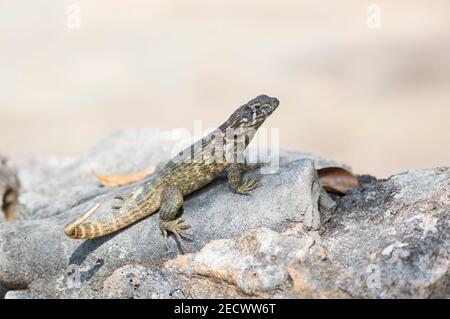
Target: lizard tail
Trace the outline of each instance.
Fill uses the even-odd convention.
[[[79,233],[76,231],[86,219],[90,217],[98,208],[101,204],[97,203],[90,208],[81,216],[67,225],[64,229],[65,234],[69,237],[74,238],[75,234],[75,233]]]
[[[97,203],[90,208],[81,216],[67,225],[64,230],[65,234],[72,239],[89,239],[107,235],[117,231],[133,223],[154,212],[156,209],[137,210],[130,212],[124,212],[113,218],[106,218],[92,222],[85,223],[83,222],[96,211],[100,205]]]

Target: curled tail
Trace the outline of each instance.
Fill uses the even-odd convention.
[[[90,208],[81,216],[67,225],[64,229],[65,234],[69,237],[75,239],[85,239],[103,236],[117,231],[133,223],[154,212],[156,210],[154,209],[139,210],[124,212],[115,217],[107,218],[92,222],[84,223],[85,220],[90,216],[99,208],[100,204],[97,203]]]

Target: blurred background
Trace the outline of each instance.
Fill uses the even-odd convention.
[[[264,126],[280,128],[280,147],[305,151],[351,165],[356,173],[367,173],[383,177],[409,169],[450,165],[450,4],[449,0],[343,1],[281,0],[275,1],[255,0],[197,1],[175,0],[143,1],[43,1],[1,0],[0,5],[0,151],[16,163],[34,155],[77,155],[102,137],[116,130],[149,127],[168,129],[182,127],[192,130],[194,120],[202,120],[204,128],[218,126],[239,106],[261,93],[278,97],[282,104]]]

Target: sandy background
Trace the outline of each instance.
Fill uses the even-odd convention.
[[[381,29],[367,28],[367,8],[370,1],[265,1],[261,0],[193,1],[32,1],[2,0],[0,4],[0,151],[16,162],[33,155],[77,155],[105,134],[122,129],[146,127],[174,128],[183,127],[192,130],[194,120],[203,120],[204,128],[219,125],[238,106],[261,93],[277,96],[282,104],[265,126],[279,128],[281,147],[316,153],[327,158],[349,163],[357,173],[369,173],[384,177],[408,169],[450,165],[450,2],[443,0],[375,1],[381,9]],[[67,24],[69,4],[77,4],[81,10],[81,28],[69,28]]]

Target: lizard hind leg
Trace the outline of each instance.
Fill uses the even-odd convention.
[[[183,242],[185,237],[187,239],[192,239],[192,234],[184,231],[192,226],[184,224],[184,219],[176,216],[183,204],[183,196],[181,191],[176,185],[171,185],[166,187],[165,187],[161,193],[161,206],[159,212],[160,217],[159,224],[164,237],[164,243],[168,252],[169,250],[168,238],[167,234],[170,233],[174,234],[181,248],[183,253],[187,250]]]

